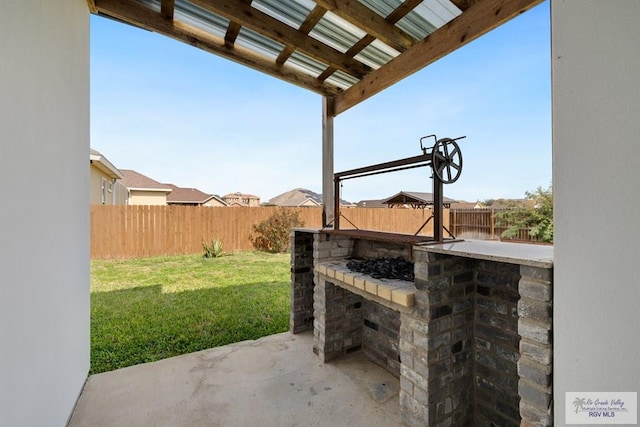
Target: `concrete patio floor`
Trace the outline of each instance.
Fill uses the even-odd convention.
[[[312,351],[313,333],[294,335],[288,332],[262,338],[255,341],[247,341],[141,365],[134,366],[89,377],[68,426],[72,427],[125,426],[259,426],[263,427],[304,426],[397,426],[401,424],[398,400],[399,382],[397,378],[367,359],[361,351],[324,365]]]

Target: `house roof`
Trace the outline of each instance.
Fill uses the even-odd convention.
[[[92,13],[110,17],[175,39],[326,96],[332,116],[337,115],[421,69],[538,4],[544,0],[372,0],[348,1],[314,0],[87,0]]]
[[[480,202],[472,202],[458,201],[460,202],[451,203],[450,207],[452,208],[450,209],[472,209],[485,208],[485,206]]]
[[[123,175],[120,170],[113,165],[105,156],[98,151],[94,149],[90,149],[90,163],[96,167],[111,178],[122,179]]]
[[[387,199],[365,199],[367,200],[362,200],[358,202],[357,203],[357,207],[368,208],[385,208],[389,207],[383,202]]]
[[[319,194],[307,189],[301,188],[294,189],[274,197],[264,204],[267,205],[288,207],[309,206],[322,206],[322,195]]]
[[[255,199],[259,199],[259,196],[254,195],[245,193],[237,192],[233,192],[235,193],[231,193],[224,195],[226,196],[222,196],[223,199],[228,198],[244,198]]]
[[[433,194],[425,192],[414,192],[402,191],[381,202],[391,207],[402,205],[409,205],[415,208],[421,208],[427,206],[433,205]],[[457,201],[443,196],[443,204],[446,206]]]
[[[303,188],[297,188],[274,197],[264,204],[266,206],[300,207],[321,207],[323,203],[322,194]],[[353,203],[341,199],[339,203],[343,206],[353,206]]]
[[[537,202],[532,199],[506,199],[503,198],[495,200],[490,204],[485,206],[486,208],[497,209],[507,209],[516,207],[521,206],[533,208]]]
[[[134,170],[122,169],[123,178],[120,182],[130,190],[155,191],[169,193],[173,190],[166,185],[152,179]]]
[[[205,193],[195,188],[185,188],[179,187],[173,184],[162,184],[172,189],[171,193],[167,195],[167,203],[192,203],[203,204],[212,199],[215,199],[224,205],[228,204],[218,196]]]

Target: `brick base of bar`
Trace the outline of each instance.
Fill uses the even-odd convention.
[[[314,350],[324,362],[362,349],[373,360],[400,378],[401,390],[399,395],[403,424],[407,426],[476,425],[481,426],[552,425],[552,248],[527,248],[523,245],[494,242],[461,242],[445,245],[403,247],[368,241],[363,245],[354,238],[308,230],[297,230],[292,237],[292,331],[309,329],[311,313],[314,333]],[[346,258],[352,255],[362,257],[363,249],[372,257],[400,254],[414,259],[415,283],[372,278],[346,269]]]

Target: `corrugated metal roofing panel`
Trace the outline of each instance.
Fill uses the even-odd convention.
[[[334,72],[330,77],[326,79],[326,82],[330,83],[338,87],[343,89],[347,89],[353,85],[358,82],[358,79],[339,70]]]
[[[210,12],[198,6],[183,0],[176,0],[175,3],[174,14],[175,18],[199,29],[223,38],[230,21],[225,18]]]
[[[398,21],[397,26],[418,40],[422,39],[460,14],[460,10],[448,0],[431,0],[419,4],[414,10]]]
[[[377,13],[384,18],[385,18],[402,3],[402,0],[358,0],[363,4]]]
[[[309,34],[312,37],[326,44],[343,53],[353,46],[359,40],[367,34],[353,25],[334,14],[328,11]]]
[[[326,69],[329,65],[320,62],[298,51],[296,51],[287,59],[286,64],[294,67],[306,74],[316,77]]]
[[[236,40],[236,44],[268,57],[275,60],[284,47],[284,45],[278,42],[263,36],[255,31],[242,27]]]
[[[272,17],[294,28],[299,29],[299,28],[316,4],[310,0],[253,0],[252,6]]]
[[[374,40],[371,44],[363,49],[355,58],[356,59],[375,69],[388,62],[400,54],[399,52],[378,40]]]
[[[433,19],[432,23],[439,28],[452,19],[456,17],[462,13],[461,10],[450,1],[448,0],[432,0],[423,3],[419,6],[430,8],[432,15],[430,19]],[[435,17],[441,18],[439,20],[435,19]]]

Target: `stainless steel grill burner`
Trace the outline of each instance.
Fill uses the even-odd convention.
[[[433,242],[444,242],[443,223],[443,184],[450,184],[456,182],[460,176],[462,169],[462,156],[460,148],[456,141],[467,137],[437,139],[435,134],[420,138],[421,155],[412,157],[354,169],[334,174],[334,230],[340,230],[340,194],[341,182],[345,180],[415,168],[428,166],[432,168],[434,233]],[[435,142],[432,147],[425,147],[423,141],[429,138],[433,138]]]

